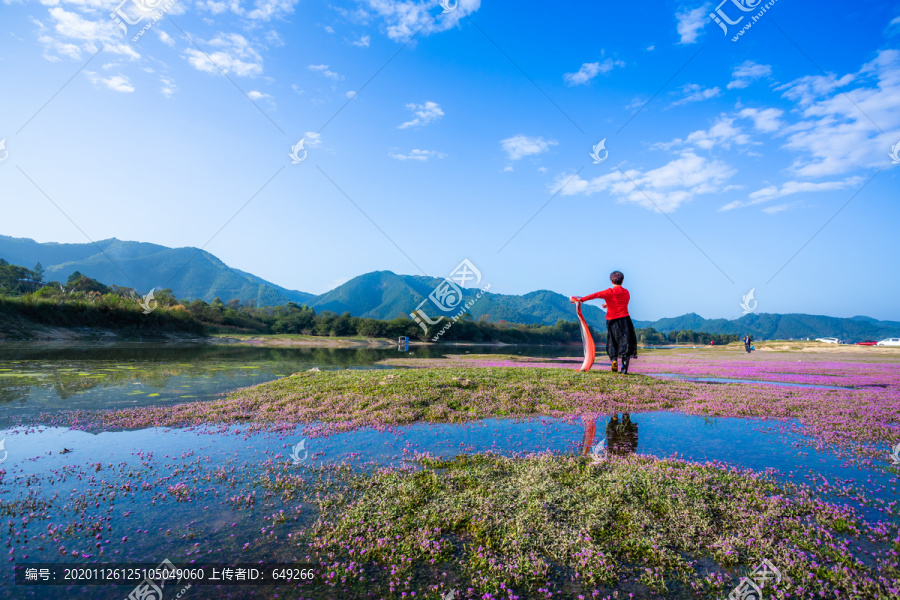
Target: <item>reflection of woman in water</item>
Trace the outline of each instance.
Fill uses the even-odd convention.
[[[611,454],[624,455],[636,452],[638,441],[638,429],[637,424],[632,422],[629,413],[623,413],[622,420],[619,420],[618,414],[612,416],[606,427],[606,447]],[[585,429],[582,442],[582,455],[590,454],[596,442],[596,419],[585,417],[584,421]]]
[[[612,416],[606,428],[607,444],[608,451],[612,454],[623,455],[634,453],[636,450],[638,442],[638,429],[637,424],[632,422],[629,413],[623,413],[622,420],[620,421],[617,414]]]

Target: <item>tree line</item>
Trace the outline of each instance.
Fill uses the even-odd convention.
[[[329,311],[316,312],[312,307],[291,302],[281,306],[260,307],[234,299],[226,302],[217,297],[208,303],[199,299],[184,301],[177,299],[171,289],[154,290],[152,302],[131,288],[105,285],[76,271],[69,276],[65,283],[44,281],[44,270],[39,263],[30,269],[10,264],[0,258],[0,313],[48,326],[108,328],[122,330],[134,336],[151,335],[156,332],[176,331],[200,335],[217,333],[252,334],[296,334],[316,336],[380,338],[396,339],[402,337],[424,341],[434,336],[447,322],[442,320],[425,331],[406,314],[390,320],[354,317],[347,312],[340,314]],[[578,323],[560,320],[554,325],[524,324],[476,320],[464,313],[440,338],[452,342],[496,342],[526,344],[576,343],[582,341]],[[647,344],[688,343],[726,343],[737,340],[739,336],[682,331],[666,334],[649,329],[638,329],[638,340]],[[592,335],[599,344],[606,341],[606,332],[591,328]]]

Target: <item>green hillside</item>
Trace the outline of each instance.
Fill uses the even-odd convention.
[[[154,244],[118,240],[114,238],[91,243],[77,244],[39,243],[31,239],[0,236],[0,257],[13,264],[32,266],[39,261],[45,267],[45,281],[65,281],[75,270],[104,283],[133,288],[145,293],[152,289],[171,288],[176,297],[184,299],[200,299],[209,302],[218,297],[224,300],[238,299],[245,303],[254,302],[258,306],[282,305],[290,301],[304,303],[313,298],[312,294],[286,289],[248,273],[229,267],[210,253],[194,248],[170,248]]]
[[[135,288],[142,292],[170,287],[176,297],[183,300],[200,299],[210,303],[216,296],[226,302],[235,299],[258,306],[278,306],[292,302],[309,305],[319,312],[349,313],[353,316],[384,320],[408,316],[443,279],[432,277],[396,274],[389,271],[378,271],[361,275],[320,296],[286,289],[248,273],[229,267],[210,253],[192,248],[170,248],[154,244],[109,239],[87,244],[38,243],[31,239],[0,236],[0,257],[15,265],[31,266],[40,261],[45,270],[44,281],[64,281],[75,271],[109,285]],[[800,314],[749,314],[737,319],[706,319],[694,313],[652,321],[634,320],[636,328],[650,327],[665,333],[684,330],[720,334],[751,334],[758,339],[793,339],[831,336],[850,341],[900,336],[900,323],[861,316],[846,318]],[[566,296],[547,290],[540,290],[521,295],[506,295],[487,292],[469,311],[473,319],[501,322],[554,325],[558,320],[575,321],[575,311]],[[605,330],[605,314],[598,306],[584,305],[585,319],[596,328]],[[424,309],[433,318],[441,314],[428,301]],[[473,298],[480,290],[467,288],[464,292],[465,299]]]
[[[349,312],[354,316],[388,319],[409,315],[432,291],[443,279],[410,275],[398,275],[389,271],[377,271],[356,277],[335,289],[314,299],[310,305],[317,310],[327,310],[339,313]],[[576,321],[575,309],[566,296],[548,290],[541,290],[522,295],[506,295],[487,292],[472,307],[469,312],[475,320],[483,318],[491,322],[507,321],[512,323],[553,325],[559,320]],[[605,328],[605,313],[597,306],[585,305],[583,311],[586,319],[592,326]],[[423,309],[434,318],[441,313],[429,301]],[[464,289],[464,299],[474,298],[480,290],[474,288]]]

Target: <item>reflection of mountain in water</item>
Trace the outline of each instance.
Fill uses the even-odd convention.
[[[617,414],[612,417],[606,427],[607,447],[610,454],[623,455],[635,453],[638,445],[638,427],[636,423],[632,422],[629,413],[624,413],[620,421]]]

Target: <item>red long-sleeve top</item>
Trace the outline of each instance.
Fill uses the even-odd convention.
[[[630,300],[630,293],[623,287],[619,286],[615,286],[581,298],[583,302],[599,298],[605,300],[607,305],[606,319],[611,320],[627,316],[630,316],[627,307]]]

